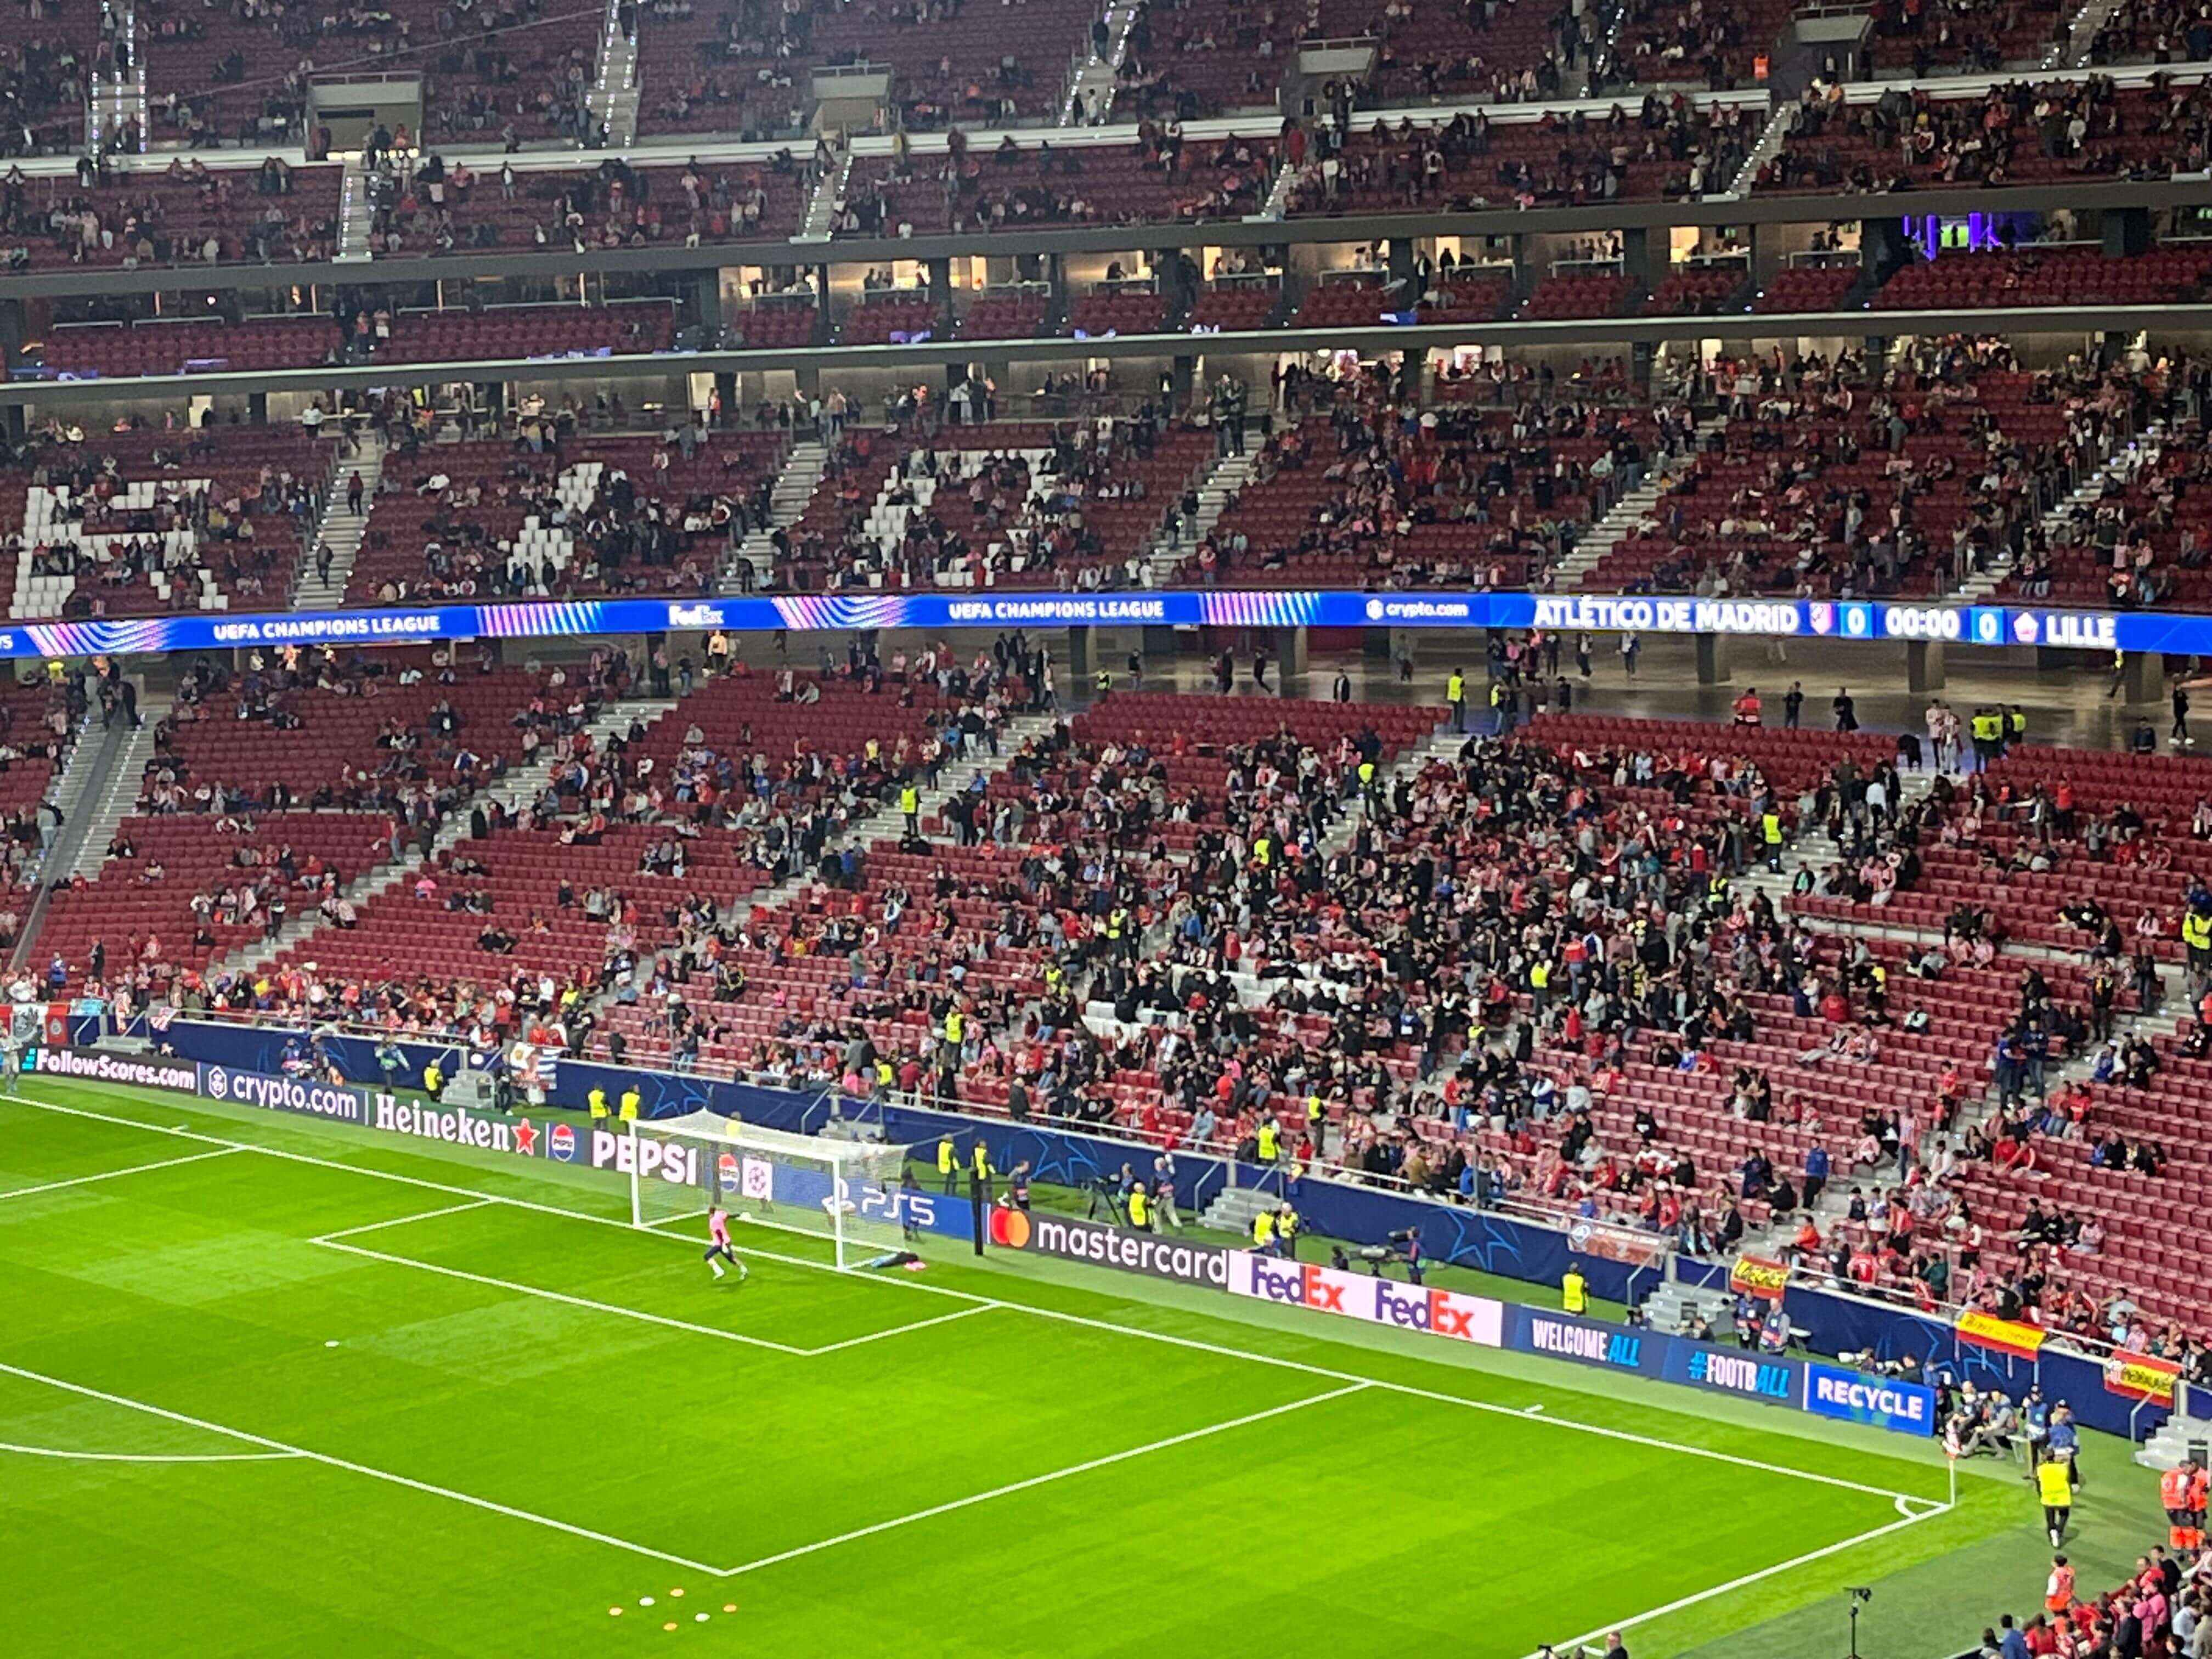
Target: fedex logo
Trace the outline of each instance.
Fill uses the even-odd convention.
[[[1241,1251],[1228,1252],[1228,1289],[1234,1294],[1305,1307],[1489,1346],[1502,1346],[1504,1304],[1496,1301]]]
[[[1255,1294],[1264,1299],[1301,1304],[1319,1310],[1340,1313],[1345,1311],[1343,1286],[1329,1285],[1321,1278],[1321,1268],[1293,1266],[1274,1267],[1262,1258],[1254,1257],[1250,1274]]]
[[[1383,1281],[1372,1278],[1242,1251],[1231,1253],[1231,1291],[1258,1299],[1295,1304],[1340,1315],[1370,1319],[1376,1319],[1376,1287]]]
[[[1456,1295],[1448,1291],[1400,1286],[1390,1280],[1377,1279],[1375,1282],[1376,1316],[1378,1322],[1486,1346],[1498,1346],[1502,1340],[1502,1305],[1488,1299]]]

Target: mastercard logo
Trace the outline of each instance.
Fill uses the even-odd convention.
[[[992,1244],[1012,1249],[1026,1249],[1031,1236],[1031,1228],[1028,1216],[1020,1210],[1001,1206],[991,1210],[988,1223],[988,1238]]]

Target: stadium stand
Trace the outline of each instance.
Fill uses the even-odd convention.
[[[811,76],[826,68],[864,64],[888,67],[899,124],[910,132],[1031,120],[1059,112],[1068,61],[1084,42],[1092,14],[1088,0],[1029,0],[1012,33],[1001,8],[958,4],[876,9],[746,6],[734,10],[670,5],[642,9],[639,24],[639,59],[646,94],[639,113],[644,132],[732,132],[762,137],[791,136],[804,127]]]
[[[1753,300],[1751,309],[1758,313],[1782,313],[1828,311],[1839,307],[1861,280],[1862,272],[1856,264],[1789,265],[1777,271]]]
[[[307,525],[319,508],[330,465],[313,440],[297,428],[243,428],[229,430],[40,434],[0,474],[0,531],[9,544],[0,561],[0,587],[11,617],[131,617],[185,610],[287,607]]]
[[[1410,434],[1396,428],[1379,399],[1326,416],[1313,415],[1271,435],[1255,450],[1245,482],[1183,565],[1183,579],[1237,586],[1513,586],[1539,582],[1547,566],[1571,544],[1573,528],[1601,515],[1617,488],[1645,465],[1660,437],[1645,412],[1571,399],[1486,410],[1455,403],[1430,412]]]
[[[837,234],[874,236],[1006,230],[1053,224],[1194,223],[1241,217],[1258,210],[1269,189],[1273,147],[1263,138],[1234,136],[1217,140],[1189,140],[1145,122],[1131,144],[1022,143],[1012,133],[979,155],[957,128],[949,134],[947,149],[857,157],[846,183]]]
[[[988,289],[971,301],[957,320],[957,335],[963,340],[1019,339],[1040,337],[1046,333],[1053,301],[1042,284],[1018,284],[995,291]]]
[[[15,269],[38,270],[72,265],[131,268],[328,261],[336,251],[341,169],[331,165],[293,167],[272,156],[256,167],[213,168],[179,157],[164,167],[95,168],[70,175],[27,177],[17,167],[0,180],[0,233],[11,245],[9,263]]]
[[[2204,165],[2205,115],[2212,99],[2202,81],[2165,88],[2119,88],[2108,78],[2092,76],[2080,80],[2000,82],[1981,94],[1939,98],[1922,90],[1830,88],[1808,90],[1793,111],[1783,149],[1758,174],[1759,187],[1860,192],[1948,183],[2021,185],[2130,177],[2160,179]]]
[[[307,64],[350,71],[366,79],[386,73],[422,78],[426,143],[584,138],[590,130],[584,94],[592,79],[605,11],[577,0],[550,0],[540,5],[457,8],[425,0],[388,0],[375,11],[308,16],[282,9],[232,11],[209,9],[148,29],[144,74],[155,116],[153,137],[191,143],[297,140],[304,128]]]
[[[848,431],[796,524],[777,533],[776,581],[802,590],[842,587],[1130,586],[1148,541],[1216,446],[1211,434],[1186,426],[1160,431],[1149,421],[1122,421],[1103,438],[1093,425],[1012,422],[945,428],[927,440]]]
[[[1508,79],[1517,92],[1522,72],[1557,82],[1557,36],[1553,19],[1540,10],[1515,7],[1387,5],[1378,11],[1368,0],[1319,0],[1310,34],[1323,40],[1375,39],[1378,55],[1367,84],[1369,93],[1387,101],[1440,102],[1450,99],[1492,95],[1503,101]],[[1587,31],[1577,30],[1577,54],[1586,62],[1598,40],[1595,18]]]
[[[2096,247],[2038,248],[2006,252],[1955,252],[1906,267],[1883,284],[1871,301],[1877,311],[1948,305],[1992,308],[2009,306],[2152,304],[2194,301],[2201,296],[2212,270],[2212,249],[2154,248],[2136,258],[2112,259]]]
[[[1187,325],[1192,332],[1248,331],[1268,326],[1282,301],[1279,281],[1233,276],[1210,281],[1198,295],[1188,316]]]
[[[804,224],[809,180],[787,150],[750,161],[637,166],[611,157],[588,171],[517,169],[510,161],[495,173],[431,154],[417,161],[392,157],[369,175],[372,252],[381,257],[506,247],[575,249],[788,238]]]
[[[1115,112],[1139,118],[1182,118],[1276,107],[1277,90],[1298,33],[1300,21],[1291,8],[1251,4],[1251,0],[1188,0],[1170,8],[1155,9],[1148,0],[1140,0],[1118,73]]]
[[[265,316],[234,324],[222,320],[148,319],[131,324],[72,325],[58,327],[44,340],[41,358],[47,369],[107,378],[219,370],[299,368],[342,362],[428,362],[477,358],[592,356],[665,351],[673,343],[673,313],[666,302],[635,301],[605,307],[500,306],[477,311],[408,311],[361,305],[346,321],[332,316]]]
[[[1791,386],[1754,374],[1736,380],[1725,422],[1699,448],[1692,465],[1592,568],[1583,585],[1597,591],[1682,592],[1709,578],[1739,593],[1800,591],[1816,594],[1951,592],[1965,572],[1994,567],[2002,548],[2026,547],[2044,512],[2073,484],[2059,458],[2069,430],[2065,376],[2012,370],[2000,345],[1981,353],[1945,346],[1897,368],[1881,389],[1865,386],[1845,362],[1810,370]]]
[[[861,301],[846,313],[840,330],[840,339],[847,344],[875,344],[925,336],[936,327],[937,307],[926,293],[876,291],[864,295]]]
[[[2160,430],[2124,450],[2104,469],[2094,500],[2069,505],[2061,525],[2041,545],[2024,550],[2007,571],[2002,591],[2013,597],[2089,606],[2140,607],[2154,604],[2191,611],[2212,605],[2212,586],[2203,577],[2204,549],[2212,543],[2205,500],[2197,488],[2203,468],[2193,450]]]
[[[1648,94],[1633,115],[1621,104],[1597,120],[1579,113],[1564,119],[1548,112],[1534,119],[1511,119],[1480,109],[1436,125],[1381,118],[1344,137],[1340,146],[1330,133],[1298,172],[1288,199],[1294,214],[1382,213],[1411,210],[1462,210],[1486,204],[1523,204],[1694,198],[1729,187],[1757,134],[1758,111],[1735,102],[1705,107]]]
[[[594,435],[586,443],[549,442],[542,427],[532,439],[423,447],[388,456],[346,592],[349,603],[392,605],[441,597],[654,592],[690,595],[714,590],[731,542],[762,515],[761,493],[782,460],[786,441],[772,432],[697,434],[687,430],[675,438]]]
[[[1935,75],[1993,72],[2008,65],[2045,62],[2045,50],[2056,40],[2065,38],[2073,16],[2054,0],[2036,0],[2001,9],[1972,3],[1972,0],[1936,0],[1931,3],[1886,13],[1874,30],[1872,59],[1879,70],[1909,73],[1922,80]],[[2129,53],[2116,52],[2089,60],[2112,64]]]

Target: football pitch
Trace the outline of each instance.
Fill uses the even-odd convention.
[[[937,1246],[922,1272],[837,1273],[811,1237],[739,1224],[750,1278],[712,1279],[693,1222],[643,1232],[628,1226],[626,1189],[592,1172],[384,1140],[309,1122],[39,1079],[0,1107],[0,1583],[13,1654],[716,1651],[856,1656],[1221,1653],[1516,1655],[1626,1626],[1636,1655],[1843,1650],[1790,1623],[1816,1601],[2033,1525],[2017,1480],[1963,1479],[1957,1504],[1928,1449],[1741,1405],[1504,1354],[1440,1355],[1417,1333],[1319,1331],[1301,1314],[1024,1258],[1000,1266]]]

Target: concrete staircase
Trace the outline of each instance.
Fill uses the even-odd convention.
[[[1596,566],[1627,536],[1639,520],[1658,502],[1665,480],[1676,470],[1686,470],[1692,458],[1686,455],[1656,459],[1639,487],[1620,498],[1610,510],[1589,527],[1577,541],[1574,550],[1553,569],[1550,584],[1555,592],[1566,592],[1579,589]],[[1693,448],[1725,423],[1725,415],[1713,416],[1696,425]]]
[[[123,149],[125,128],[135,121],[137,139],[126,153],[143,151],[149,140],[149,118],[143,53],[144,42],[137,28],[134,0],[106,0],[101,12],[117,18],[117,34],[129,46],[130,76],[119,79],[104,72],[94,73],[88,103],[87,150],[94,155]]]
[[[294,585],[294,609],[313,611],[340,608],[365,534],[368,512],[373,508],[386,451],[381,437],[373,431],[363,431],[356,456],[340,457],[323,515],[314,533],[307,538]],[[348,508],[345,486],[351,475],[358,471],[364,484],[363,509],[359,514]],[[326,542],[333,554],[327,580],[317,572],[316,550]]]
[[[1064,127],[1100,125],[1109,118],[1119,70],[1126,58],[1129,33],[1139,8],[1128,0],[1109,0],[1104,14],[1109,45],[1104,57],[1088,53],[1071,75],[1058,125]]]
[[[359,154],[345,161],[342,175],[338,240],[333,263],[365,263],[372,258],[371,235],[374,217],[367,170]]]
[[[1579,589],[1595,568],[1630,532],[1643,516],[1656,506],[1662,493],[1657,479],[1647,479],[1639,488],[1620,498],[1607,513],[1591,525],[1577,543],[1573,550],[1552,570],[1552,586],[1564,593]]]
[[[57,876],[94,878],[118,826],[136,807],[147,763],[155,754],[155,728],[171,707],[167,700],[146,697],[139,702],[140,726],[125,734],[111,759],[104,760],[100,775],[85,780],[80,801],[90,801],[91,811],[76,815],[85,832],[74,858]],[[100,728],[88,716],[88,738],[97,738]]]
[[[95,812],[95,800],[132,733],[119,727],[104,728],[88,716],[75,726],[61,767],[42,798],[59,811],[60,823],[49,830],[40,819],[44,837],[36,856],[25,866],[21,878],[30,893],[9,964],[19,969],[34,961],[33,948],[48,906],[52,876],[73,869]]]
[[[1171,586],[1181,563],[1218,524],[1225,510],[1229,496],[1249,482],[1251,472],[1251,454],[1219,456],[1198,488],[1199,508],[1194,520],[1181,526],[1179,534],[1171,540],[1163,536],[1153,543],[1149,555],[1152,586]]]
[[[594,122],[606,130],[608,147],[620,149],[631,145],[636,137],[640,92],[637,77],[637,43],[634,33],[622,27],[623,0],[607,0],[599,55],[598,71],[586,103]]]
[[[2116,0],[2089,0],[2074,15],[2063,41],[2055,40],[2042,58],[2040,67],[2045,70],[2088,66],[2092,46],[2098,32],[2106,24],[2116,7]]]
[[[792,240],[798,242],[826,242],[831,239],[837,213],[841,210],[854,159],[851,149],[838,140],[832,170],[817,183],[799,234]]]
[[[52,885],[77,875],[95,879],[118,823],[135,808],[147,761],[154,753],[154,728],[168,708],[167,701],[148,698],[140,702],[141,726],[132,730],[118,723],[106,728],[88,714],[80,722],[71,750],[48,798],[61,810],[64,820],[44,848],[35,875],[36,892],[29,905],[10,961],[19,969],[36,961],[35,946],[46,915]]]
[[[2044,516],[2042,528],[2046,540],[2054,547],[2068,544],[2072,537],[2072,514],[2094,505],[2101,496],[2107,478],[2132,465],[2156,461],[2160,446],[2154,440],[2142,445],[2131,443],[2106,458],[2081,484]],[[1972,605],[1988,602],[2010,574],[2010,568],[1996,568],[1970,575],[1954,596],[1958,603]]]
[[[399,860],[381,861],[359,874],[339,891],[358,905],[392,892],[439,854],[450,850],[469,834],[471,808],[497,803],[508,811],[518,810],[537,795],[544,780],[544,773],[534,769],[514,772],[464,802],[450,813],[434,837],[428,855],[410,845]],[[274,936],[239,947],[210,963],[205,971],[209,978],[224,971],[258,967],[319,932],[323,924],[319,910],[311,903],[292,912]],[[634,720],[650,720],[677,708],[674,699],[630,700],[610,705],[586,729],[595,746],[625,731]]]
[[[774,556],[773,531],[793,526],[803,514],[823,474],[829,457],[826,447],[817,440],[807,439],[795,444],[775,482],[771,494],[771,524],[750,530],[734,555],[731,569],[739,560],[751,566],[756,587],[765,588],[772,584]]]
[[[1643,1310],[1647,1322],[1656,1330],[1672,1334],[1684,1329],[1692,1311],[1703,1315],[1717,1338],[1731,1335],[1735,1328],[1732,1297],[1727,1291],[1689,1286],[1668,1279],[1663,1280],[1644,1302]]]
[[[2178,1466],[2185,1457],[2203,1463],[2212,1453],[2212,1423],[2172,1415],[2134,1450],[2133,1459],[2137,1464],[2162,1471]]]
[[[1259,211],[1247,218],[1278,222],[1286,219],[1288,199],[1301,172],[1285,163],[1278,167],[1267,196]]]
[[[1776,109],[1728,187],[1727,198],[1741,198],[1749,192],[1760,168],[1779,154],[1787,134],[1789,124],[1796,106],[1786,100]]]
[[[1451,761],[1467,739],[1446,725],[1401,751],[1382,772],[1378,782],[1382,798],[1386,802],[1399,779],[1413,777],[1434,760]],[[1343,812],[1331,825],[1317,843],[1316,849],[1324,860],[1351,847],[1365,815],[1364,802]]]
[[[1280,1193],[1262,1188],[1225,1187],[1198,1218],[1200,1224],[1248,1240],[1252,1237],[1253,1224],[1259,1212],[1273,1210],[1283,1200]]]
[[[63,851],[64,842],[73,850],[80,840],[67,832],[88,827],[88,816],[97,816],[98,799],[137,733],[118,727],[104,729],[88,714],[78,723],[60,769],[45,795],[61,814],[62,823],[47,839],[37,863],[25,870],[26,879],[36,882],[44,874],[46,861]],[[74,867],[75,860],[72,855],[61,868]]]

